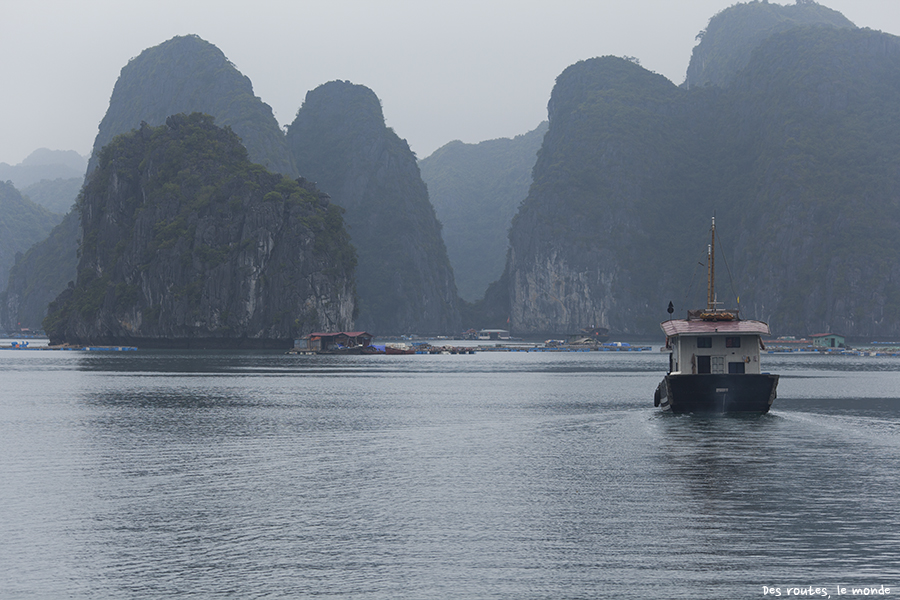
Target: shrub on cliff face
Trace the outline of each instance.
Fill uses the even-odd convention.
[[[302,328],[351,327],[354,308],[352,278],[356,259],[337,207],[305,180],[293,181],[250,162],[237,136],[229,129],[216,128],[210,115],[196,114],[171,116],[162,127],[143,126],[130,134],[118,136],[100,152],[97,169],[90,175],[78,203],[84,233],[76,285],[59,296],[44,324],[53,341],[89,343],[141,340],[144,345],[189,345],[190,340],[221,345],[282,345],[304,332]]]

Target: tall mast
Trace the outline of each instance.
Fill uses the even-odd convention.
[[[711,238],[711,242],[708,248],[708,310],[715,310],[716,306],[715,289],[715,217],[712,217]]]

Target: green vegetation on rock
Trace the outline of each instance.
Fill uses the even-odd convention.
[[[855,28],[854,24],[838,12],[810,0],[799,0],[793,5],[783,5],[755,0],[750,2],[736,4],[718,13],[711,18],[707,28],[698,34],[697,39],[701,41],[693,50],[684,85],[690,87],[709,85],[727,86],[749,62],[752,51],[773,35],[803,25],[815,25],[840,28]]]
[[[283,133],[274,117],[271,108],[254,95],[250,80],[239,72],[218,48],[194,35],[176,37],[141,53],[123,68],[113,90],[107,112],[100,124],[88,170],[93,170],[98,163],[100,150],[116,136],[139,128],[142,123],[161,125],[172,114],[200,112],[212,115],[221,126],[230,126],[239,135],[251,161],[291,177],[297,176]],[[52,241],[40,242],[23,260],[20,273],[42,274],[42,278],[20,276],[9,284],[10,303],[4,323],[29,323],[29,327],[38,327],[40,321],[32,322],[34,311],[43,314],[46,304],[32,310],[32,303],[54,298],[76,277],[77,228],[63,228]],[[63,153],[43,150],[35,152],[19,165],[9,168],[32,184],[51,173],[44,164],[50,162],[63,162],[67,173],[82,159],[76,153]],[[59,264],[70,269],[46,268],[44,264],[58,259],[62,251],[68,257]],[[44,187],[35,191],[36,198],[44,195]],[[28,290],[18,286],[27,280]],[[63,199],[62,203],[68,202],[67,211],[71,205],[71,199]],[[85,171],[82,163],[79,176]],[[7,285],[5,277],[0,284]]]
[[[217,128],[209,115],[172,115],[162,127],[141,126],[139,130],[114,138],[99,154],[97,167],[88,178],[78,204],[84,234],[76,284],[63,292],[52,304],[44,325],[53,342],[88,343],[132,343],[147,346],[289,346],[295,338],[315,327],[350,327],[354,310],[352,276],[357,258],[342,224],[341,211],[306,180],[290,180],[249,161],[246,150],[230,128]]]
[[[877,31],[807,25],[771,35],[753,51],[750,60],[727,87],[679,88],[625,60],[607,57],[577,63],[559,76],[550,104],[550,127],[534,171],[534,183],[513,224],[507,273],[508,309],[514,331],[570,331],[596,324],[622,333],[654,334],[670,299],[680,311],[704,305],[704,277],[695,264],[704,261],[709,217],[715,213],[728,267],[719,261],[719,298],[733,305],[738,294],[744,316],[763,319],[779,334],[804,334],[832,330],[848,335],[900,335],[900,203],[900,104],[900,39]]]

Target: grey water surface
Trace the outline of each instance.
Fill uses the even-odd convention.
[[[652,394],[666,367],[666,355],[648,353],[479,353],[475,355],[312,357],[256,352],[121,352],[3,351],[0,359],[0,598],[645,598],[764,598],[765,588],[823,588],[836,598],[838,587],[883,587],[900,596],[900,358],[765,355],[765,368],[782,376],[774,409],[763,417],[717,418],[661,414],[653,408]]]

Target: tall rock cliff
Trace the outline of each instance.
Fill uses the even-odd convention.
[[[143,52],[123,67],[113,90],[107,112],[100,124],[87,172],[96,168],[100,149],[118,135],[139,127],[143,121],[152,126],[163,124],[171,114],[200,112],[212,115],[220,126],[230,126],[247,149],[251,160],[290,177],[297,175],[282,132],[269,106],[254,95],[250,80],[239,72],[218,48],[194,35],[176,37]],[[9,282],[9,306],[30,307],[20,315],[10,313],[8,320],[25,323],[31,327],[40,327],[40,319],[33,323],[34,305],[41,304],[39,312],[44,313],[45,299],[59,294],[76,275],[75,270],[47,269],[45,264],[58,256],[64,245],[73,256],[62,263],[74,265],[78,229],[64,228],[51,240],[40,243],[24,257],[20,271],[30,273],[28,287],[21,287],[24,277]],[[43,273],[47,276],[37,279],[35,273]]]
[[[508,243],[507,235],[512,218],[527,194],[532,180],[531,172],[548,125],[545,121],[533,131],[510,139],[496,139],[469,145],[459,141],[450,142],[419,162],[420,169],[438,218],[442,224],[443,237],[461,298],[473,302],[483,297],[489,284],[499,278],[505,266]]]
[[[605,57],[581,62],[566,69],[558,78],[548,106],[550,126],[534,168],[534,183],[512,223],[507,277],[510,303],[510,326],[519,333],[570,333],[589,326],[605,326],[623,333],[636,333],[650,327],[655,319],[648,291],[658,285],[659,273],[648,269],[645,260],[652,259],[661,268],[666,256],[659,243],[663,221],[681,220],[680,212],[672,210],[667,192],[666,177],[677,177],[696,154],[683,127],[684,92],[660,75],[653,74],[624,59]]]
[[[143,124],[139,130],[116,138],[100,152],[97,167],[89,176],[79,203],[84,234],[76,284],[54,301],[44,325],[53,342],[88,343],[119,343],[167,347],[287,347],[295,337],[317,329],[350,328],[354,309],[352,282],[355,255],[343,225],[340,209],[304,180],[293,181],[250,162],[237,136],[228,129],[217,128],[209,115],[174,115],[158,128]]]
[[[721,131],[733,141],[726,156],[747,193],[732,199],[732,219],[740,224],[740,235],[735,239],[736,279],[745,307],[782,331],[805,333],[832,331],[853,336],[900,336],[900,94],[900,38],[871,30],[800,28],[774,36],[759,48],[730,91],[729,112]]]
[[[436,218],[414,156],[407,143],[386,127],[379,100],[369,88],[336,80],[310,91],[286,135],[300,173],[312,180],[339,205],[346,209],[345,217],[353,243],[358,252],[357,286],[359,305],[358,327],[379,335],[411,333],[446,333],[458,331],[460,326],[458,300],[452,272]]]
[[[681,310],[704,305],[705,280],[696,262],[704,261],[709,217],[715,213],[725,261],[719,261],[719,298],[733,306],[739,297],[743,316],[764,319],[779,334],[806,334],[831,330],[851,336],[900,336],[900,204],[900,39],[873,30],[799,27],[769,37],[755,49],[750,60],[729,86],[682,89],[624,60],[607,57],[575,64],[559,76],[549,105],[550,127],[534,171],[534,184],[513,223],[506,277],[512,328],[520,332],[566,331],[597,324],[621,333],[654,334],[670,299]]]

